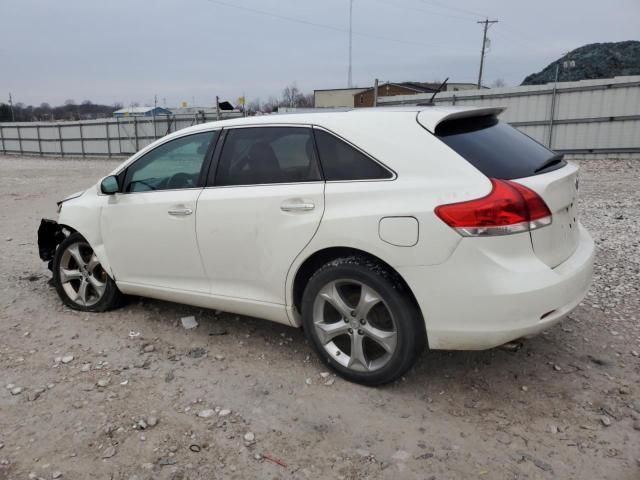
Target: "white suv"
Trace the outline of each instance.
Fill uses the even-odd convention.
[[[164,137],[137,153],[96,185],[61,202],[58,222],[43,220],[39,232],[40,256],[50,263],[56,288],[64,304],[83,311],[103,311],[118,305],[123,294],[144,296],[260,317],[303,329],[322,360],[347,379],[372,386],[395,380],[409,368],[427,344],[431,349],[485,349],[542,331],[565,317],[585,296],[592,274],[594,243],[577,219],[578,168],[496,118],[501,109],[413,107],[244,118],[195,126]]]

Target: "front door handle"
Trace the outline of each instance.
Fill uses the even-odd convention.
[[[190,208],[176,208],[168,210],[168,214],[172,216],[178,216],[178,217],[191,215],[194,211]]]
[[[290,202],[286,202],[281,205],[280,209],[284,212],[307,211],[312,211],[315,207],[314,203],[307,201],[292,201]]]

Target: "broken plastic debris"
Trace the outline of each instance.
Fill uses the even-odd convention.
[[[198,322],[196,320],[194,316],[189,316],[187,317],[183,317],[182,316],[181,321],[183,328],[188,329],[192,329],[197,327],[198,326]]]
[[[136,332],[132,330],[132,331],[129,332],[128,336],[131,338],[139,337],[140,336],[140,332]]]

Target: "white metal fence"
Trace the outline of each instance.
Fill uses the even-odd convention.
[[[573,157],[588,157],[640,158],[640,76],[627,76],[610,79],[588,80],[552,84],[440,93],[435,100],[438,105],[451,105],[499,106],[508,108],[500,118],[553,149]],[[48,122],[0,123],[0,152],[37,155],[90,156],[109,156],[130,155],[162,136],[197,123],[215,120],[215,115],[186,115],[182,116],[131,117],[75,122]],[[407,96],[379,97],[379,105],[415,104],[428,101],[430,93]],[[223,118],[239,115],[226,113]]]
[[[0,152],[7,153],[30,155],[79,156],[128,156],[167,134],[195,124],[216,120],[216,115],[179,115],[148,117],[127,117],[67,122],[36,122],[0,123]],[[240,115],[235,113],[221,113],[221,118],[230,118]]]
[[[507,108],[500,118],[553,149],[575,158],[599,157],[632,158],[640,159],[640,76],[627,76],[608,79],[588,80],[539,85],[452,92],[444,92],[435,96],[436,105],[458,105],[495,106]],[[407,96],[379,97],[379,105],[413,105],[430,100],[431,93]]]

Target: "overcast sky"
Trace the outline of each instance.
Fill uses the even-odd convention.
[[[0,101],[6,101],[10,91],[15,102],[37,105],[43,102],[59,104],[70,98],[110,104],[116,102],[150,104],[157,93],[160,105],[175,106],[182,100],[202,106],[213,105],[216,94],[233,102],[245,92],[248,101],[280,94],[283,87],[294,81],[302,91],[347,86],[349,0],[0,0]],[[450,81],[476,82],[483,27],[475,22],[487,16],[500,22],[489,29],[491,44],[486,60],[484,83],[489,84],[501,77],[508,85],[518,85],[527,74],[538,71],[563,53],[587,43],[640,39],[640,0],[481,0],[354,0],[353,32],[353,81],[357,86],[370,86],[375,78],[396,81],[433,81],[450,77]]]

